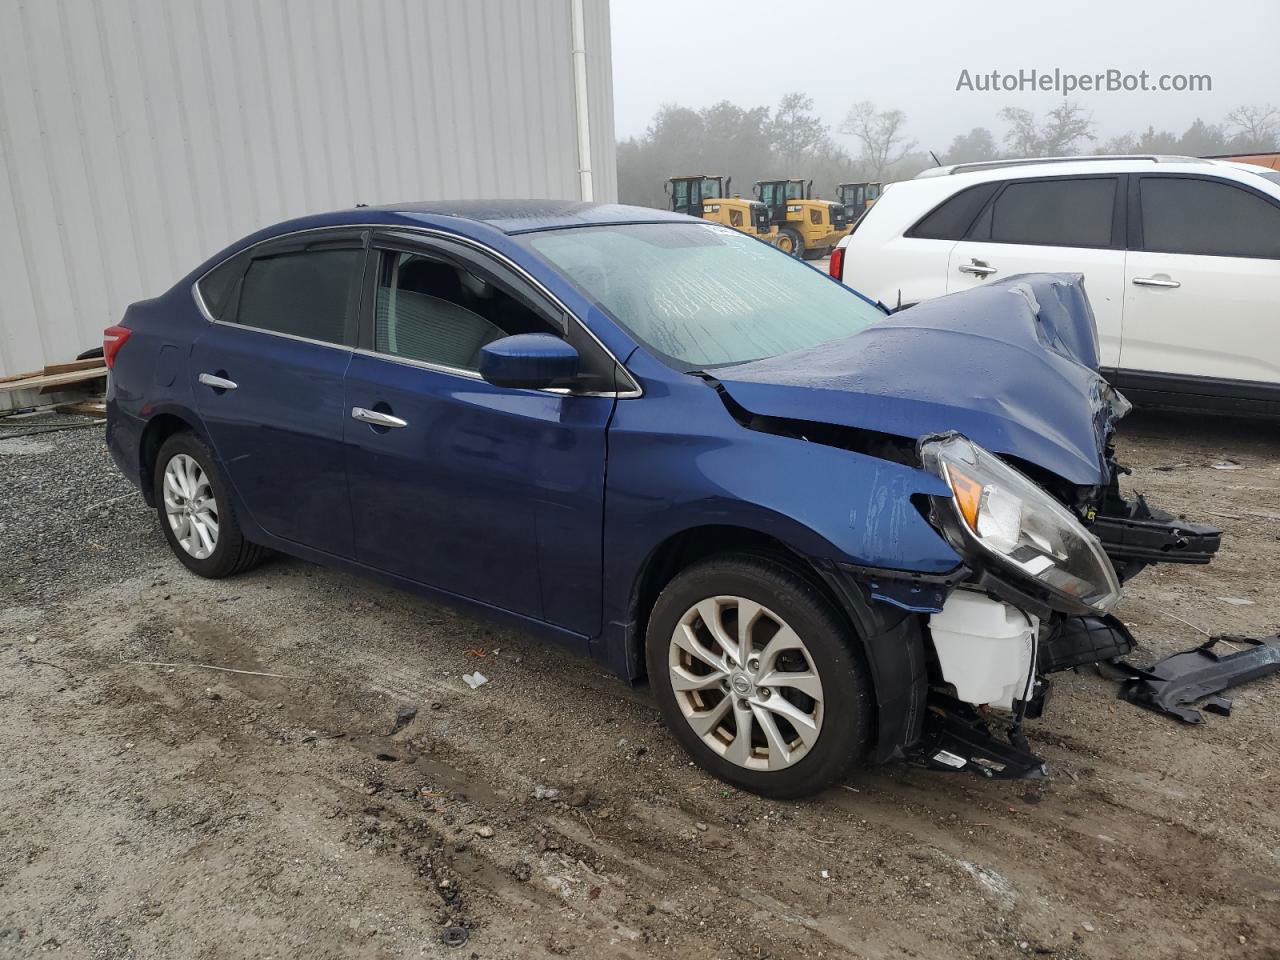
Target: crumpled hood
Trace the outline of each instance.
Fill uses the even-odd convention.
[[[1104,447],[1111,425],[1129,406],[1099,375],[1096,325],[1080,274],[1023,274],[922,303],[893,315],[852,336],[813,348],[713,371],[733,400],[747,411],[759,415],[861,428],[911,438],[954,430],[996,453],[1031,462],[1077,485],[1100,485],[1108,481]]]

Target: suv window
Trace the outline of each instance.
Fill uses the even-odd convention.
[[[924,217],[907,234],[911,237],[928,239],[961,240],[999,185],[998,181],[969,187],[945,201]]]
[[[1220,256],[1280,259],[1280,208],[1253,193],[1225,182],[1202,179],[1163,177],[1143,177],[1139,184],[1144,251]]]
[[[243,279],[238,305],[233,316],[224,317],[244,326],[335,344],[354,342],[354,321],[359,292],[359,275],[364,250],[345,242],[342,248],[324,247],[314,244],[308,249],[269,254],[251,259]]]
[[[1112,229],[1117,181],[1113,178],[1067,178],[1054,180],[1009,182],[993,203],[990,220],[990,241],[1049,246],[1107,247],[1112,246]]]

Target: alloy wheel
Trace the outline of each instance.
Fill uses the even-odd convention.
[[[219,527],[219,508],[213,492],[209,476],[194,458],[179,452],[171,458],[165,468],[163,480],[163,497],[165,513],[175,538],[184,551],[196,559],[207,559],[216,549]]]
[[[702,742],[731,762],[746,769],[774,771],[790,767],[807,755],[817,741],[823,722],[823,687],[810,652],[799,635],[778,615],[755,601],[743,597],[717,596],[702,600],[687,610],[675,627],[669,646],[669,679],[680,711]]]

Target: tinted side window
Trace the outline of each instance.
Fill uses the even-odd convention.
[[[381,353],[472,372],[479,370],[480,351],[486,344],[507,336],[538,332],[562,337],[562,332],[522,294],[451,261],[422,254],[387,250],[382,252],[373,307],[373,350]],[[576,324],[571,326],[567,339],[581,354],[579,390],[612,391],[618,387],[613,361]]]
[[[1230,184],[1208,180],[1152,177],[1142,179],[1139,186],[1144,250],[1157,252],[1280,259],[1280,209],[1262,198]]]
[[[241,282],[244,272],[244,257],[236,256],[213,269],[198,282],[198,287],[201,297],[210,316],[217,320],[227,320],[232,308],[237,301]]]
[[[350,343],[359,286],[359,270],[363,260],[363,251],[357,247],[286,252],[255,258],[249,264],[243,279],[235,322],[247,326],[335,344]]]
[[[1091,178],[1044,181],[1011,181],[996,199],[992,209],[991,240],[998,242],[1058,246],[1110,247],[1117,180],[1108,178]]]
[[[970,226],[1000,184],[988,183],[967,188],[944,202],[918,222],[908,235],[915,238],[959,240],[964,237]]]

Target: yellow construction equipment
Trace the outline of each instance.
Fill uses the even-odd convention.
[[[807,259],[817,259],[828,255],[837,242],[849,232],[849,222],[844,205],[812,198],[812,180],[792,179],[761,180],[755,183],[755,196],[768,207],[770,222],[778,227],[778,246],[785,252]]]
[[[845,207],[849,222],[852,225],[878,200],[883,191],[883,184],[879,182],[856,182],[839,184],[837,190],[839,202]]]
[[[771,242],[776,240],[777,232],[770,222],[768,210],[763,203],[729,195],[732,177],[701,175],[671,177],[665,184],[673,211],[719,223]]]

